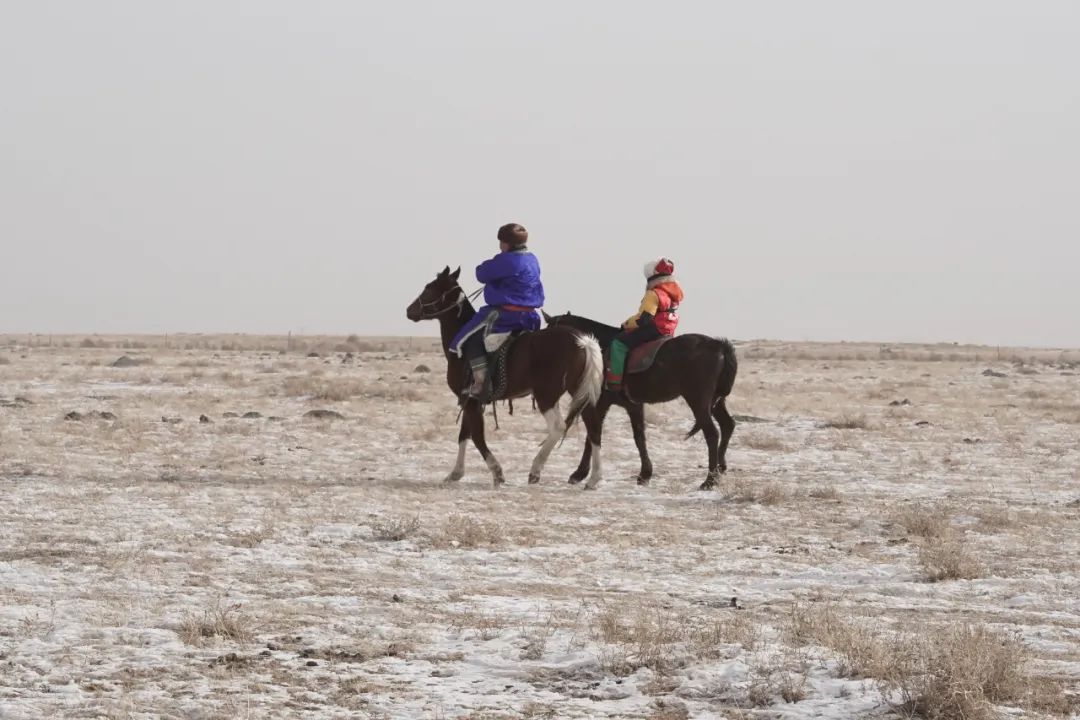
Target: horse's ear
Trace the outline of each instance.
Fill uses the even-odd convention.
[[[449,275],[450,279],[456,281],[460,277],[461,269],[460,265],[454,272]]]
[[[542,315],[546,323],[549,324],[552,322],[553,318],[549,314],[542,310]]]
[[[446,266],[443,271],[439,272],[439,277],[444,277],[449,275],[450,271],[449,266]]]

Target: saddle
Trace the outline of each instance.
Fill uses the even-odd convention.
[[[634,374],[641,373],[651,368],[659,351],[664,344],[673,339],[673,336],[666,336],[643,344],[631,350],[626,365],[625,374]]]

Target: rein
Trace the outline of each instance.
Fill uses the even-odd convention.
[[[470,295],[466,295],[465,291],[459,286],[455,286],[433,301],[425,302],[417,299],[421,307],[421,314],[420,319],[428,320],[436,318],[452,310],[457,309],[460,314],[462,308],[467,301],[471,301],[477,297],[483,292],[484,288],[482,287]],[[425,308],[440,305],[446,296],[456,292],[460,295],[450,304],[442,308],[429,313]]]
[[[457,286],[447,291],[436,300],[427,302],[422,301],[418,298],[421,308],[421,312],[420,319],[434,319],[454,309],[460,310],[465,301],[465,294],[463,289]],[[455,292],[459,293],[458,298],[450,304],[433,312],[429,312],[425,308],[440,305],[446,296]]]

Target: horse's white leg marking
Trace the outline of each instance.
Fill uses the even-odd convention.
[[[453,469],[445,479],[443,483],[451,483],[459,481],[464,475],[464,464],[467,444],[468,440],[462,440],[459,444],[457,459]]]
[[[503,470],[500,464],[494,455],[495,454],[489,452],[486,462],[493,475],[494,484],[497,486],[504,484],[505,480]]]
[[[601,448],[600,444],[594,444],[593,448],[591,474],[584,489],[594,489],[601,482],[602,478]]]
[[[533,462],[529,477],[529,484],[535,484],[539,482],[544,467],[553,449],[565,431],[565,425],[558,404],[544,413],[548,429],[548,434]]]

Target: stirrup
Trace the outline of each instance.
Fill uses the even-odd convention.
[[[475,399],[479,404],[483,405],[488,402],[488,397],[487,382],[485,382],[478,390],[475,385],[471,385],[463,389],[460,394],[461,405],[471,399]]]

